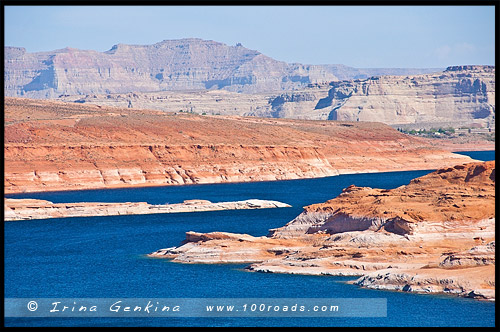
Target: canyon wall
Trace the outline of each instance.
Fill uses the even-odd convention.
[[[494,128],[495,102],[495,66],[456,66],[449,67],[443,72],[406,76],[387,76],[373,77],[363,80],[338,81],[329,83],[329,90],[323,97],[307,100],[306,96],[311,96],[312,88],[299,92],[288,93],[277,97],[272,101],[273,111],[281,117],[301,117],[305,114],[307,118],[347,121],[378,121],[395,126],[409,124],[414,124],[420,127],[441,126],[457,127],[478,124],[483,127],[489,127]],[[304,112],[299,104],[304,104]],[[302,101],[299,96],[304,96]]]
[[[142,186],[277,180],[322,177],[350,173],[432,169],[472,161],[469,157],[440,150],[424,140],[408,136],[384,124],[365,122],[313,121],[282,119],[270,119],[165,113],[160,111],[95,106],[20,98],[5,98],[4,186],[5,193]]]
[[[236,115],[281,118],[351,121],[375,121],[385,123],[397,128],[414,129],[477,127],[487,128],[494,132],[495,126],[495,68],[491,66],[457,66],[448,68],[443,72],[406,76],[384,76],[362,79],[316,83],[291,91],[244,94],[221,90],[182,92],[167,91],[146,93],[74,95],[62,96],[56,99],[63,101],[92,104],[96,105],[155,109],[173,112],[191,112],[202,114]]]

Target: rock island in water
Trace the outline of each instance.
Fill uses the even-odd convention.
[[[182,203],[157,205],[153,205],[143,202],[107,203],[98,202],[54,203],[46,200],[28,199],[18,199],[4,198],[4,220],[8,221],[19,220],[41,219],[75,217],[88,217],[122,215],[135,215],[167,213],[195,212],[225,210],[274,208],[289,207],[291,206],[281,202],[266,200],[252,199],[241,201],[213,203],[207,200],[186,200]]]

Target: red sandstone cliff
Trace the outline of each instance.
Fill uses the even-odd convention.
[[[426,141],[405,135],[381,123],[368,123],[317,121],[210,116],[84,105],[18,98],[6,98],[4,106],[5,119],[4,146],[5,176],[5,193],[159,185],[293,179],[329,176],[345,173],[431,169],[468,162],[470,158],[440,150]]]

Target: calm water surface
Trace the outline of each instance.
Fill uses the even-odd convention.
[[[152,204],[174,203],[189,199],[207,199],[214,202],[240,200],[254,198],[276,200],[291,204],[291,208],[257,210],[243,210],[133,216],[119,216],[39,220],[4,223],[5,241],[5,298],[183,298],[247,298],[387,298],[387,317],[379,318],[59,318],[5,318],[6,326],[494,326],[495,305],[492,303],[440,295],[421,295],[397,292],[369,290],[345,283],[353,278],[254,273],[243,271],[245,265],[223,264],[213,265],[173,263],[167,260],[146,258],[146,254],[161,248],[176,246],[184,239],[186,231],[210,232],[215,231],[246,233],[257,236],[267,235],[268,229],[282,226],[300,213],[303,206],[331,199],[351,184],[390,189],[406,184],[412,179],[427,174],[432,170],[422,171],[346,175],[319,179],[232,184],[197,185],[126,189],[77,191],[11,195],[6,196],[19,198],[28,197],[60,202],[95,201],[110,202],[145,201]],[[463,153],[480,160],[494,160],[494,151]]]

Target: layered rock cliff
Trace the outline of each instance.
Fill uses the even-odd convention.
[[[134,45],[118,44],[105,52],[67,48],[50,52],[27,53],[23,48],[5,47],[5,95],[10,96],[22,96],[34,98],[53,98],[60,95],[73,94],[120,93],[171,90],[184,90],[225,89],[241,92],[271,91],[296,88],[312,82],[321,82],[336,79],[331,72],[320,66],[284,63],[266,56],[257,51],[248,49],[240,45],[230,46],[218,42],[193,38],[174,40],[167,40],[151,45]]]
[[[304,107],[307,111],[308,118],[348,121],[378,121],[392,125],[417,124],[420,128],[441,127],[457,127],[478,124],[484,127],[494,127],[495,103],[495,66],[455,66],[447,68],[444,72],[406,76],[381,76],[364,79],[330,82],[330,87],[326,95],[319,99],[314,99],[315,105],[311,108],[311,102],[304,103]],[[296,117],[307,112],[299,112],[301,100],[297,98],[293,99],[280,96],[273,100],[275,113],[283,117]],[[309,90],[305,90],[302,94],[306,94]],[[294,92],[295,96],[300,93]]]
[[[382,76],[360,79],[311,84],[305,87],[291,91],[245,94],[241,94],[218,90],[213,91],[179,92],[168,91],[143,93],[70,95],[58,97],[61,101],[136,108],[148,108],[176,112],[180,111],[210,114],[255,116],[264,117],[322,120],[357,121],[374,121],[386,123],[396,128],[409,129],[416,129],[476,127],[495,129],[495,68],[491,66],[456,66],[431,74],[396,76]]]
[[[27,53],[23,47],[5,47],[4,78],[4,91],[7,96],[22,96],[32,98],[53,98],[63,95],[77,95],[139,92],[155,92],[169,90],[191,90],[224,89],[231,91],[250,93],[290,90],[306,86],[311,83],[327,82],[337,79],[336,72],[343,78],[363,78],[374,73],[382,74],[435,72],[435,69],[394,69],[390,68],[368,69],[358,69],[340,65],[311,65],[278,61],[255,50],[247,49],[239,43],[233,46],[214,41],[194,38],[175,40],[165,40],[152,45],[135,45],[117,44],[105,52],[68,48],[46,52]]]
[[[444,168],[413,180],[409,184],[391,190],[351,187],[346,188],[338,197],[324,203],[306,206],[303,213],[283,227],[271,230],[267,236],[255,237],[247,235],[216,232],[205,234],[188,231],[185,241],[179,247],[161,249],[150,254],[151,257],[167,258],[184,263],[250,263],[248,270],[261,272],[348,276],[360,276],[354,283],[368,288],[433,293],[445,293],[481,299],[495,299],[495,161]]]
[[[4,158],[5,162],[5,193],[57,190],[103,188],[137,186],[297,179],[330,176],[347,173],[431,169],[468,162],[471,158],[440,150],[423,140],[405,135],[381,123],[357,123],[343,122],[286,120],[177,114],[154,111],[84,105],[18,98],[5,98]]]

